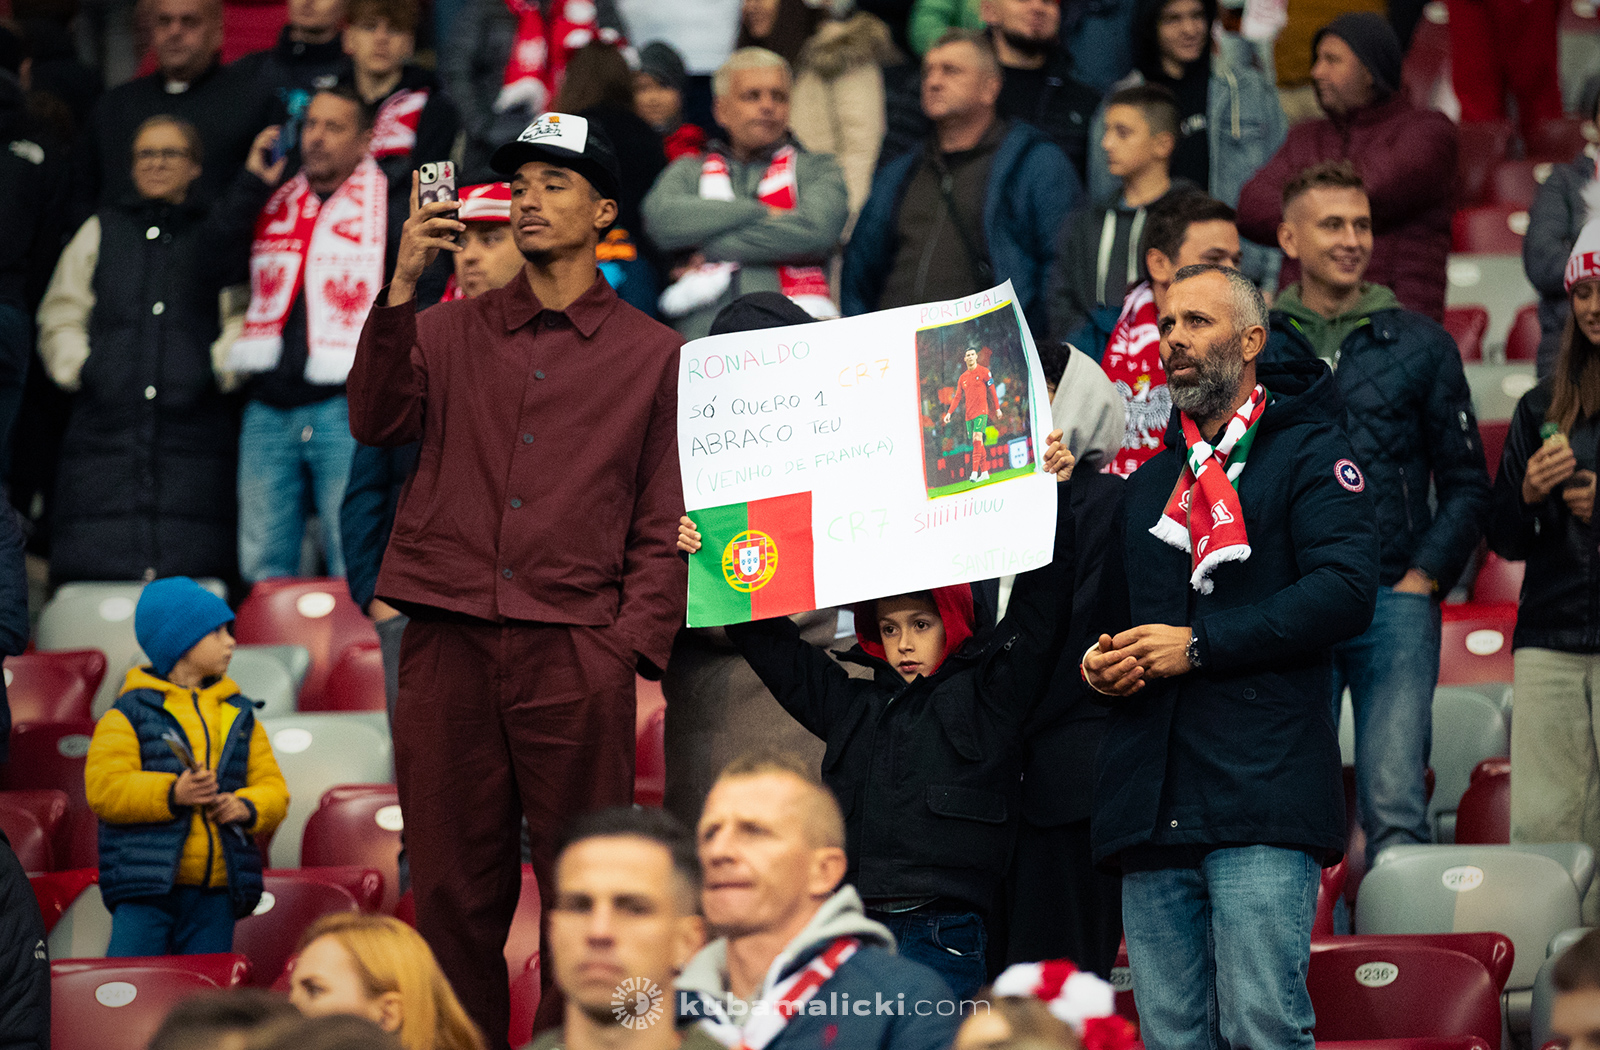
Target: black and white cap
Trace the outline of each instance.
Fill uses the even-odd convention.
[[[540,160],[573,170],[583,176],[606,198],[616,199],[620,191],[620,167],[614,147],[604,129],[583,117],[564,113],[547,112],[525,128],[515,141],[500,146],[490,159],[493,170],[508,177],[513,176],[523,164]]]

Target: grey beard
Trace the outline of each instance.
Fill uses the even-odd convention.
[[[1197,363],[1197,377],[1193,382],[1181,385],[1169,378],[1169,392],[1173,404],[1197,422],[1217,419],[1232,408],[1243,372],[1242,337],[1237,335],[1227,343],[1214,347],[1207,361]]]

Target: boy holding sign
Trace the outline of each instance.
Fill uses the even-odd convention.
[[[804,641],[786,616],[726,626],[727,635],[788,713],[828,745],[821,774],[845,813],[849,880],[862,894],[870,916],[893,931],[902,954],[936,969],[959,998],[971,998],[987,979],[983,916],[993,904],[1015,838],[1022,768],[1021,730],[1064,635],[1072,600],[1073,521],[1065,487],[1059,489],[1054,561],[1017,577],[1007,616],[991,630],[977,631],[970,583],[861,602],[855,609],[858,644],[840,658],[872,669],[872,678],[852,678],[839,663]],[[1075,461],[1054,431],[1044,458],[1044,469],[1066,482]],[[690,517],[681,519],[677,546],[693,556],[703,540]]]

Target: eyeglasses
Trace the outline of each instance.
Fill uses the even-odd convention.
[[[188,158],[190,155],[188,150],[175,148],[163,148],[159,149],[138,149],[133,152],[133,157],[136,163],[147,163],[157,161],[174,162]]]

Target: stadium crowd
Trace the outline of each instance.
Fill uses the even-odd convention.
[[[148,1014],[151,1050],[400,1047],[417,1050],[825,1050],[1306,1048],[1338,1037],[1315,960],[1367,933],[1460,935],[1496,925],[1380,928],[1354,894],[1440,843],[1488,842],[1568,872],[1573,905],[1555,929],[1598,926],[1600,564],[1593,516],[1600,451],[1600,181],[1593,133],[1600,85],[1563,87],[1553,0],[952,0],[12,0],[0,30],[0,186],[13,229],[0,266],[0,652],[24,658],[46,602],[111,583],[137,646],[78,725],[69,804],[88,814],[82,880],[50,910],[52,876],[0,818],[0,1047],[145,1046],[144,1030],[83,1045],[55,929],[92,883],[106,937],[84,954],[140,963],[242,951],[235,933],[273,909],[281,840],[307,826],[293,748],[235,673],[264,594],[291,580],[335,581],[307,618],[351,608],[370,650],[398,833],[371,906],[308,914],[256,989],[218,989]],[[979,340],[940,351],[959,366],[920,393],[931,485],[996,484],[1041,392],[1055,427],[1036,459],[1059,483],[1053,561],[1024,574],[718,628],[685,628],[686,562],[705,540],[685,508],[676,450],[678,355],[685,341],[969,296],[1009,280],[1049,387]],[[1460,625],[1494,613],[1510,638],[1465,648],[1507,654],[1492,707],[1512,768],[1502,838],[1473,839],[1439,823],[1486,767],[1446,789],[1436,721]],[[1535,984],[1549,936],[1483,963],[1509,1046],[1600,1046],[1600,933],[1563,940]],[[1512,224],[1527,321],[1462,312],[1456,268],[1493,265],[1470,231],[1485,209]],[[19,750],[49,717],[10,714],[0,690],[0,797],[49,794]],[[1477,208],[1493,163],[1495,186],[1527,170],[1521,209]],[[507,945],[531,891],[536,950],[516,968]],[[1495,1031],[1364,1031],[1465,1039],[1435,1046],[1502,1046]],[[1468,858],[1442,874],[1454,894],[1496,877]],[[643,798],[648,734],[657,734],[665,780]],[[1486,596],[1517,563],[1509,610]],[[313,678],[347,657],[321,638]]]

